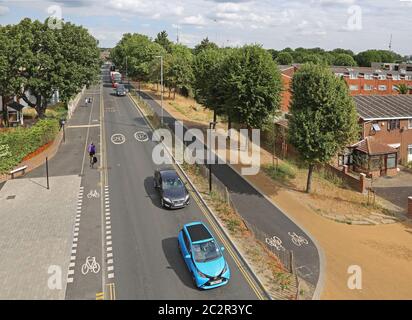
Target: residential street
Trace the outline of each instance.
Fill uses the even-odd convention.
[[[194,288],[191,277],[177,248],[177,235],[183,224],[193,221],[203,221],[216,233],[195,201],[184,209],[173,211],[160,208],[160,200],[153,186],[153,174],[156,166],[152,161],[152,150],[154,143],[137,141],[134,136],[134,132],[141,131],[151,134],[149,127],[128,97],[115,97],[109,83],[104,86],[105,116],[105,134],[107,146],[107,164],[110,195],[111,223],[116,294],[116,299],[235,299],[256,299],[257,295],[253,290],[241,271],[228,250],[224,251],[232,273],[229,285],[208,291],[200,291]],[[110,138],[115,134],[123,134],[126,142],[120,144],[113,144]]]

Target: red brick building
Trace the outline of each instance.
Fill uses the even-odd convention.
[[[412,64],[372,63],[372,67],[346,67],[332,66],[331,69],[336,75],[341,77],[347,82],[351,96],[360,95],[395,95],[399,94],[396,86],[400,84],[405,84],[410,87],[410,92],[412,95]],[[282,76],[282,81],[284,85],[284,90],[282,99],[281,112],[288,112],[291,97],[290,88],[291,81],[294,74],[299,67],[299,64],[289,66],[281,65],[279,66]]]

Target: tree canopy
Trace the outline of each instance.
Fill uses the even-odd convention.
[[[328,67],[309,64],[305,64],[294,75],[291,89],[293,94],[290,109],[288,140],[298,152],[303,160],[309,165],[307,192],[310,192],[313,167],[317,164],[324,164],[330,161],[332,157],[349,143],[353,142],[357,135],[357,115],[354,102],[350,95],[345,81],[335,76]]]
[[[233,49],[223,65],[221,85],[224,101],[225,111],[231,118],[244,125],[250,128],[262,128],[272,119],[275,112],[279,109],[280,105],[282,85],[280,72],[271,55],[259,45],[246,45],[240,48]]]
[[[96,80],[99,73],[100,57],[97,41],[82,27],[61,21],[61,28],[49,28],[48,19],[44,22],[34,21],[27,18],[14,25],[5,26],[1,28],[0,35],[3,38],[0,45],[0,66],[3,70],[0,81],[0,92],[6,96],[17,96],[22,98],[29,106],[35,108],[40,118],[42,118],[53,94],[58,91],[62,101],[67,101],[85,85],[89,85]]]

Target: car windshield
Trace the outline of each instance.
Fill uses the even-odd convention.
[[[183,186],[183,182],[177,177],[167,177],[169,178],[164,178],[162,184],[164,190],[175,189],[184,187]]]
[[[195,244],[192,246],[193,250],[194,258],[196,262],[205,262],[213,260],[218,258],[222,255],[219,248],[213,239],[209,241],[198,244]]]

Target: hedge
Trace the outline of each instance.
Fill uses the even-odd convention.
[[[11,170],[22,161],[24,157],[38,149],[40,147],[54,140],[59,130],[59,124],[57,119],[43,119],[45,120],[40,120],[33,126],[29,128],[20,128],[12,129],[8,131],[0,133],[0,173],[5,173]]]

